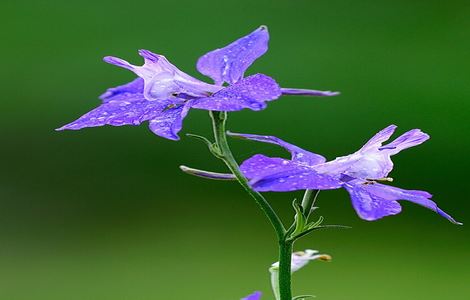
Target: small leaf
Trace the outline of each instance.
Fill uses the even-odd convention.
[[[295,218],[295,228],[292,234],[292,236],[298,235],[299,234],[303,232],[305,228],[306,220],[304,213],[303,215],[303,210],[299,203],[298,203],[297,199],[295,199],[292,204],[296,213]]]
[[[301,233],[297,235],[292,236],[290,239],[291,240],[295,240],[316,230],[325,229],[335,228],[342,229],[348,229],[352,228],[350,226],[336,225],[322,225],[307,229]]]
[[[320,216],[318,220],[316,222],[312,222],[307,225],[307,229],[311,229],[317,227],[322,223],[324,219],[323,216]]]

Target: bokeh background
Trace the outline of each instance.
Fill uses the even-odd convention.
[[[468,193],[470,85],[470,3],[466,1],[365,0],[227,1],[86,1],[3,1],[0,5],[1,58],[0,183],[0,299],[16,300],[55,299],[81,300],[174,299],[237,299],[255,290],[263,290],[266,299],[271,299],[267,268],[277,258],[274,232],[250,198],[233,182],[210,182],[180,173],[179,164],[224,172],[224,167],[198,142],[185,137],[178,143],[155,137],[146,127],[96,128],[73,132],[54,132],[55,128],[73,120],[99,103],[97,96],[107,88],[132,80],[133,74],[101,62],[103,55],[115,55],[139,64],[137,49],[144,48],[163,54],[183,70],[201,79],[194,66],[198,57],[208,51],[224,45],[266,23],[271,34],[270,51],[253,65],[249,73],[262,72],[273,76],[283,86],[342,91],[342,96],[328,99],[285,97],[261,112],[245,111],[231,114],[229,124],[231,131],[273,134],[330,158],[355,152],[376,131],[392,123],[399,125],[399,132],[420,127],[433,137],[425,144],[395,156],[394,185],[410,189],[422,189],[432,192],[441,207],[463,223],[470,221]],[[355,214],[345,191],[322,192],[318,212],[328,223],[350,225],[353,229],[319,232],[296,243],[296,249],[314,248],[333,255],[333,263],[314,263],[294,275],[294,294],[315,294],[320,299],[470,299],[470,244],[468,227],[456,226],[426,209],[405,202],[403,214],[372,223],[360,220]],[[239,160],[258,152],[286,155],[273,146],[233,140],[232,145]],[[211,134],[207,112],[192,111],[186,120],[183,133]],[[298,193],[270,194],[266,195],[285,220],[292,218],[291,201]]]

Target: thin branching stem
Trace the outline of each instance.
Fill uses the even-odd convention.
[[[289,240],[286,234],[286,230],[281,220],[267,200],[258,192],[252,189],[248,181],[242,173],[228,145],[225,125],[227,118],[227,112],[221,112],[211,111],[210,114],[212,121],[215,143],[219,155],[217,157],[224,161],[224,162],[240,184],[245,190],[256,202],[271,223],[277,235],[279,246],[279,287],[281,300],[292,300],[291,283],[291,262],[293,241]]]

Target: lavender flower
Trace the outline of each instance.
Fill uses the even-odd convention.
[[[179,140],[178,133],[182,128],[182,123],[190,108],[217,111],[238,111],[246,108],[256,111],[266,108],[266,102],[277,99],[283,94],[289,95],[334,96],[336,92],[297,89],[281,88],[273,78],[263,74],[256,74],[244,78],[244,73],[251,64],[268,50],[269,33],[266,26],[262,27],[224,47],[210,52],[202,56],[197,63],[197,69],[203,74],[213,79],[216,84],[209,84],[192,77],[180,70],[161,55],[155,54],[147,50],[140,50],[139,54],[144,58],[144,65],[136,66],[116,57],[105,57],[103,61],[132,71],[139,77],[129,83],[110,89],[100,97],[102,104],[73,122],[62,127],[57,130],[77,130],[87,127],[93,127],[107,125],[117,126],[128,125],[139,125],[148,120],[151,131],[162,137],[173,140]],[[226,82],[230,86],[222,86]]]
[[[288,150],[292,155],[292,159],[273,158],[258,154],[244,161],[240,169],[250,181],[253,188],[259,191],[290,191],[304,189],[328,189],[345,188],[350,194],[353,206],[359,216],[363,219],[371,221],[387,216],[397,214],[402,210],[398,200],[406,200],[423,206],[434,211],[455,224],[461,224],[439,208],[436,203],[431,200],[432,195],[424,191],[406,190],[378,183],[378,181],[392,181],[387,176],[393,168],[391,157],[403,150],[421,144],[430,137],[418,129],[411,130],[403,134],[387,145],[381,145],[389,139],[396,129],[396,125],[391,125],[379,132],[373,137],[359,150],[352,154],[327,162],[324,157],[307,151],[272,136],[265,136],[229,133],[230,135],[257,141],[276,144]]]
[[[249,295],[246,297],[240,300],[257,300],[261,299],[261,294],[262,296],[261,292],[254,292],[253,294]]]

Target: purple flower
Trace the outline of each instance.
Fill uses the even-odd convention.
[[[290,160],[281,158],[273,158],[258,154],[244,161],[240,167],[245,176],[250,179],[251,184],[256,191],[290,191],[304,189],[317,189],[321,190],[341,188],[345,188],[350,194],[353,206],[359,216],[363,219],[371,221],[390,215],[398,214],[401,210],[398,200],[406,200],[421,205],[434,211],[455,224],[461,224],[439,208],[431,199],[432,195],[424,191],[406,190],[378,183],[378,181],[393,181],[387,177],[393,168],[391,157],[403,150],[421,144],[430,137],[418,129],[410,130],[386,145],[382,144],[389,139],[396,129],[396,125],[391,125],[379,132],[373,137],[359,150],[352,154],[327,162],[324,157],[307,151],[272,136],[265,136],[229,133],[230,135],[247,139],[279,145],[289,151],[292,156]]]
[[[265,25],[260,28],[224,47],[210,52],[202,56],[197,63],[197,69],[203,74],[213,79],[215,84],[206,83],[188,75],[169,62],[165,57],[146,50],[140,50],[139,54],[144,58],[144,63],[141,67],[133,65],[124,60],[114,57],[104,57],[105,62],[127,69],[136,74],[138,78],[129,83],[110,89],[100,97],[102,104],[73,122],[62,127],[57,130],[77,130],[87,127],[93,127],[107,125],[117,126],[128,125],[139,125],[148,120],[150,129],[156,134],[167,139],[178,140],[178,133],[182,127],[182,123],[190,108],[218,111],[238,111],[246,108],[256,111],[264,109],[269,101],[275,100],[283,94],[290,95],[333,96],[339,93],[323,91],[282,88],[270,76],[259,74],[244,77],[244,73],[251,64],[268,50],[269,33]],[[227,82],[229,86],[222,86]]]
[[[240,300],[257,300],[261,299],[261,294],[262,296],[261,292],[254,292],[254,293],[249,295],[246,297]]]

